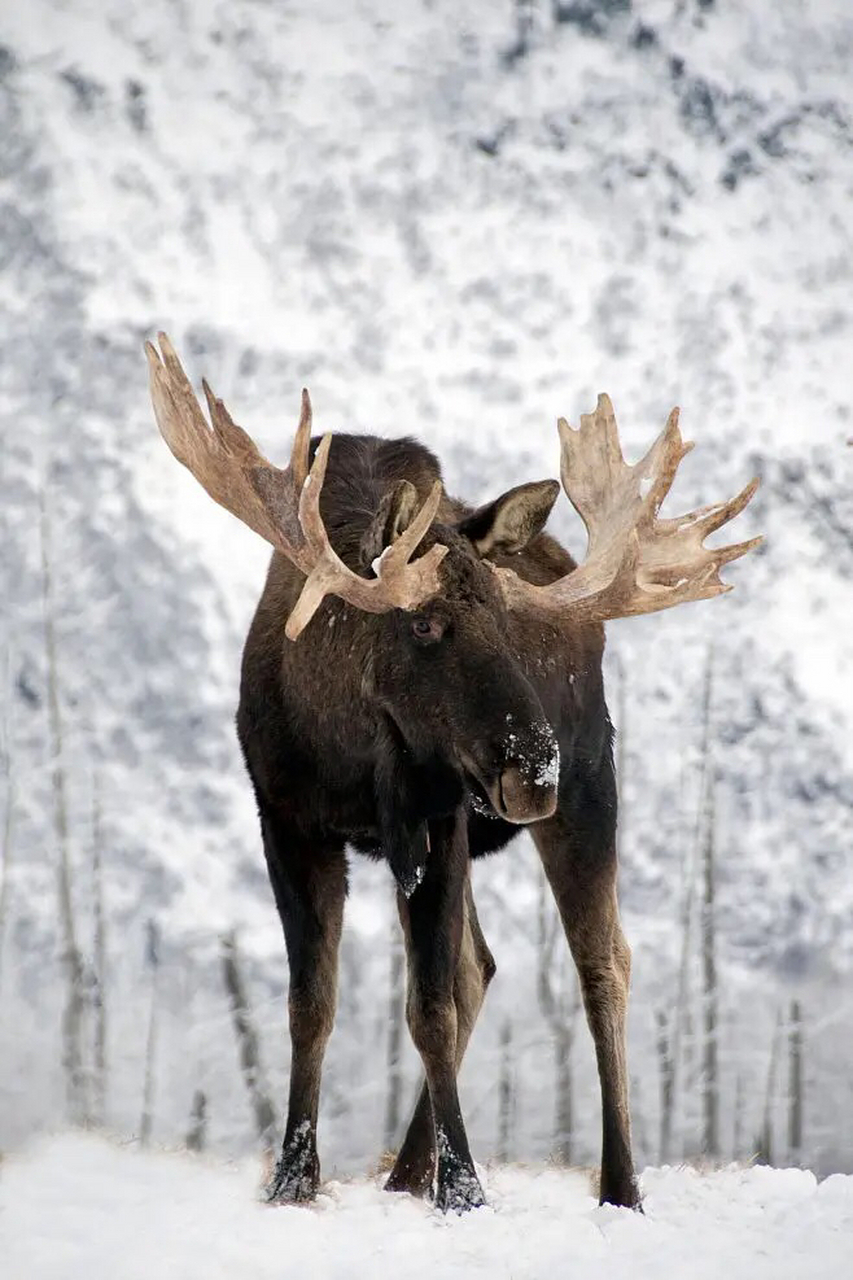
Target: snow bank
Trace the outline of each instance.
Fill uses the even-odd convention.
[[[4,1280],[73,1280],[108,1276],[113,1280],[196,1280],[263,1280],[308,1274],[313,1279],[394,1276],[441,1280],[458,1276],[525,1280],[598,1276],[688,1280],[754,1280],[853,1275],[853,1176],[834,1176],[819,1184],[810,1171],[734,1168],[706,1175],[684,1168],[649,1169],[644,1176],[646,1215],[597,1206],[584,1173],[499,1167],[484,1176],[490,1207],[461,1218],[445,1218],[420,1201],[384,1195],[375,1181],[329,1182],[315,1208],[271,1208],[255,1202],[257,1167],[216,1165],[182,1154],[141,1154],[88,1136],[57,1137],[4,1164],[0,1181],[0,1255]]]

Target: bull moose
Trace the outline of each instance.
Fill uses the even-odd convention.
[[[588,531],[588,554],[580,566],[543,529],[561,487],[555,479],[523,483],[476,509],[445,494],[437,457],[415,440],[344,434],[311,439],[312,412],[306,391],[288,468],[272,466],[204,382],[211,430],[167,336],[159,335],[160,352],[146,343],[155,418],[171,451],[214,498],[275,548],[243,655],[237,730],[257,799],[265,857],[289,957],[292,1058],[286,1132],[267,1198],[284,1204],[312,1200],[319,1185],[316,1137],[321,1067],[335,1012],[339,944],[347,885],[346,847],[386,859],[394,876],[408,963],[407,1021],[425,1071],[425,1083],[386,1187],[421,1195],[433,1190],[438,1208],[460,1212],[485,1203],[460,1111],[456,1075],[496,965],[479,925],[471,887],[470,860],[504,847],[526,823],[543,864],[576,965],[597,1057],[602,1104],[601,1202],[639,1207],[632,1156],[624,1037],[631,955],[620,926],[616,893],[616,795],[610,722],[601,678],[605,620],[653,612],[727,591],[718,571],[761,539],[709,550],[703,540],[743,510],[758,486],[754,480],[735,498],[669,520],[657,515],[688,446],[682,442],[676,409],[648,453],[632,467],[623,461],[611,402],[604,394],[576,431],[560,419],[562,486]]]

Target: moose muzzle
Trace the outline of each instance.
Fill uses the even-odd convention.
[[[464,760],[465,766],[481,785],[495,813],[506,820],[516,824],[532,823],[550,817],[556,809],[560,759],[558,743],[551,727],[544,721],[536,722],[522,731],[513,730],[511,718],[504,744],[503,760],[488,770],[469,757]]]
[[[490,796],[493,805],[498,813],[508,821],[519,824],[530,823],[551,816],[555,811],[557,800],[556,779],[547,781],[531,775],[530,771],[523,767],[510,767],[500,775],[497,786],[497,794]]]

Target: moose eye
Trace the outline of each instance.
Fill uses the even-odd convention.
[[[424,642],[438,642],[443,636],[443,626],[439,621],[420,616],[413,619],[411,623],[411,633],[415,639]]]

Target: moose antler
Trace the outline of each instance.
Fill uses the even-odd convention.
[[[174,456],[189,469],[209,495],[285,555],[307,578],[285,627],[288,638],[295,641],[327,594],[333,594],[362,610],[376,614],[398,608],[409,610],[440,590],[438,567],[448,549],[436,545],[414,563],[410,559],[432,523],[441,500],[441,484],[438,480],[408,527],[375,563],[376,579],[364,579],[345,566],[332,547],[323,523],[319,505],[332,437],[323,437],[309,471],[312,412],[308,392],[303,389],[301,413],[288,468],[281,470],[268,461],[243,429],[233,422],[223,402],[202,382],[213,430],[209,427],[187,377],[166,334],[158,334],[160,352],[146,341],[152,403],[159,429]]]
[[[759,482],[754,478],[735,498],[671,519],[658,519],[658,511],[673,482],[677,468],[693,444],[683,442],[678,426],[678,409],[672,410],[664,430],[640,462],[631,467],[623,461],[612,403],[602,393],[594,413],[580,416],[580,430],[574,431],[562,417],[558,423],[561,442],[561,479],[567,496],[583,520],[589,537],[585,562],[564,577],[546,586],[531,585],[509,570],[496,568],[508,605],[517,608],[531,607],[543,613],[567,613],[574,617],[600,621],[663,610],[685,602],[709,598],[732,589],[719,578],[720,568],[762,542],[761,537],[721,548],[705,548],[703,539],[738,515],[753,497]]]

